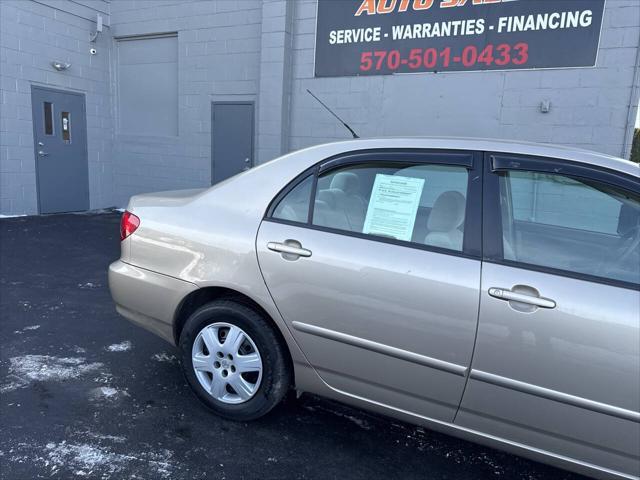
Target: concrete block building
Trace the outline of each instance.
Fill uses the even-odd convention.
[[[362,136],[478,136],[563,144],[628,158],[640,95],[640,2],[636,0],[606,0],[595,65],[584,68],[426,72],[407,75],[371,75],[317,76],[315,67],[318,4],[321,0],[0,0],[0,214],[48,213],[125,206],[129,196],[144,192],[208,186],[242,169],[313,144],[348,138],[350,134],[305,91],[311,89]],[[388,0],[385,8],[397,2]]]

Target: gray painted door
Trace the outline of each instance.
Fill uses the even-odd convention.
[[[217,183],[251,167],[253,163],[254,113],[254,102],[213,102],[212,107],[212,184]]]
[[[89,206],[88,167],[85,108],[84,95],[75,93],[57,91],[38,87],[32,87],[32,110],[33,116],[39,211],[41,213],[52,213],[87,210]]]

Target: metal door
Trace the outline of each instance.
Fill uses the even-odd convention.
[[[617,188],[602,182],[597,175],[584,179],[584,169],[571,178],[571,163],[551,160],[541,161],[509,157],[502,166],[494,163],[497,156],[487,159],[483,232],[485,236],[479,324],[472,368],[456,424],[572,459],[629,474],[640,472],[640,302],[640,293],[631,278],[638,276],[638,251],[627,253],[638,228],[638,204],[631,194],[614,197]],[[525,189],[528,177],[532,179],[529,196]]]
[[[224,180],[242,171],[247,170],[253,165],[254,115],[254,102],[212,102],[212,168],[211,183],[214,184]]]
[[[85,106],[85,99],[83,94],[55,90],[32,86],[32,113],[34,133],[39,213],[52,213],[89,210],[88,163]]]

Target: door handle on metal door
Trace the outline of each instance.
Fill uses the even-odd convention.
[[[511,291],[510,289],[496,288],[489,288],[488,292],[491,297],[507,301],[512,301],[536,306],[538,307],[551,309],[556,307],[556,302],[550,299],[535,296]]]
[[[49,155],[48,153],[43,151],[44,150],[40,150],[36,153],[41,157],[47,156]]]
[[[313,253],[309,250],[301,247],[300,242],[288,240],[283,243],[275,242],[267,242],[267,248],[273,251],[296,256],[306,257],[310,257]]]

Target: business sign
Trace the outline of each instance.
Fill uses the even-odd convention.
[[[318,0],[315,63],[316,77],[390,74],[397,73],[586,67],[595,65],[598,50],[605,0]]]

